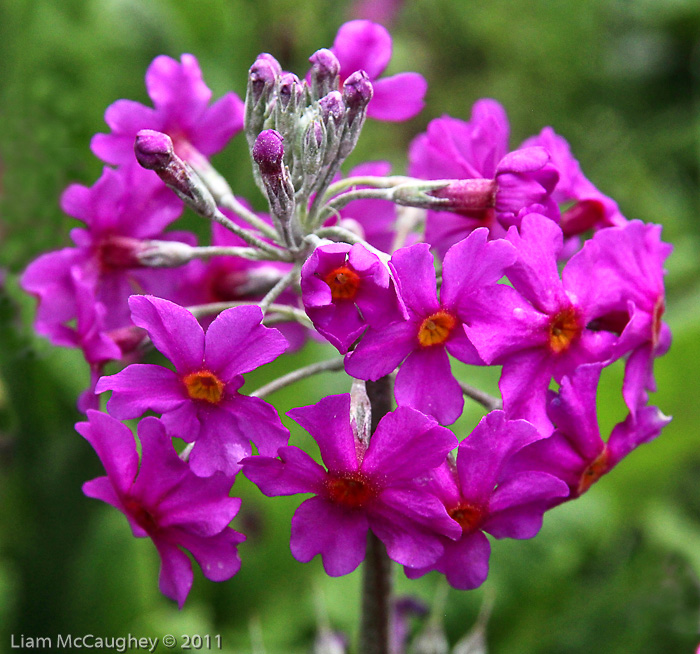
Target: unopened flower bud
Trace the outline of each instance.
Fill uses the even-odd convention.
[[[284,157],[283,136],[274,130],[264,130],[258,136],[252,148],[252,156],[259,169],[260,174],[268,199],[272,218],[278,231],[284,239],[286,245],[291,248],[296,248],[301,241],[301,234],[295,213],[295,190],[290,178],[289,170],[284,163]]]
[[[280,133],[274,130],[264,130],[258,136],[252,148],[252,155],[255,162],[258,166],[263,177],[276,175],[278,176],[282,174],[284,150],[283,143],[284,139]]]
[[[248,80],[245,103],[245,132],[249,147],[252,147],[257,135],[263,128],[265,120],[269,113],[269,105],[273,101],[278,79],[281,73],[281,67],[275,58],[266,53],[259,55],[249,70]]]
[[[163,182],[170,188],[191,208],[198,214],[205,217],[212,217],[217,210],[216,204],[211,193],[195,171],[178,156],[173,150],[171,139],[167,135],[151,130],[140,130],[136,136],[134,148],[139,164],[156,172]]]
[[[312,94],[317,98],[322,97],[332,90],[337,89],[340,69],[340,64],[337,58],[333,52],[327,49],[323,48],[314,53],[309,60],[312,64],[310,74]]]
[[[345,81],[343,85],[343,98],[347,111],[348,122],[351,126],[359,115],[363,119],[367,107],[373,95],[373,88],[369,77],[365,71],[359,70],[351,74]]]
[[[278,99],[281,109],[286,110],[297,106],[301,100],[304,91],[303,86],[298,77],[292,73],[285,73],[279,77],[278,95]]]
[[[251,96],[252,102],[256,104],[260,101],[264,94],[268,95],[275,84],[281,73],[281,66],[273,56],[267,53],[261,53],[257,58],[249,70],[249,85],[248,92]]]
[[[319,99],[319,111],[326,126],[332,119],[336,126],[341,122],[345,113],[345,107],[341,93],[337,91],[332,91]]]
[[[174,154],[174,150],[172,140],[167,134],[153,130],[146,129],[138,131],[134,145],[134,150],[138,163],[144,168],[151,170],[164,170],[170,163]]]

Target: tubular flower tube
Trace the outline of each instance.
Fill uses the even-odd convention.
[[[494,100],[482,99],[475,103],[472,109],[471,120],[467,122],[447,116],[430,121],[426,132],[415,138],[409,149],[410,175],[425,179],[455,179],[464,181],[434,194],[439,197],[444,195],[454,209],[450,211],[428,211],[425,240],[442,256],[449,247],[479,227],[488,227],[492,237],[503,237],[510,225],[519,225],[522,212],[530,207],[535,207],[555,222],[559,220],[559,209],[551,197],[560,176],[545,148],[536,146],[510,151],[508,147],[509,127],[504,108]],[[483,182],[492,182],[489,187]]]

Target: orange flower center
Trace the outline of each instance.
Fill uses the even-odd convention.
[[[376,492],[369,480],[359,474],[340,477],[330,476],[326,479],[325,484],[328,494],[329,499],[348,508],[361,508],[371,499],[375,496]]]
[[[448,512],[451,518],[457,522],[462,527],[463,533],[468,533],[475,530],[482,520],[483,516],[482,509],[472,504],[464,503]]]
[[[609,452],[606,446],[596,459],[584,470],[580,478],[577,490],[578,496],[587,491],[593,483],[594,483],[609,470]]]
[[[201,400],[214,404],[219,403],[222,397],[225,385],[216,375],[206,370],[197,372],[191,373],[182,378],[190,399]]]
[[[425,318],[421,324],[418,331],[418,341],[422,347],[429,347],[443,344],[447,340],[457,324],[457,318],[445,310],[441,310]]]
[[[575,339],[580,335],[581,329],[579,318],[576,311],[572,306],[561,311],[553,316],[550,322],[549,329],[549,346],[552,351],[557,354],[567,350]]]
[[[344,299],[353,300],[360,285],[360,277],[352,268],[346,265],[343,265],[332,270],[324,277],[324,281],[327,283],[331,290],[332,300]]]

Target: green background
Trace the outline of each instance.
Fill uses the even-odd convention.
[[[221,633],[225,652],[280,652],[308,652],[319,616],[354,637],[357,619],[359,574],[336,579],[325,578],[319,561],[300,565],[288,553],[289,522],[298,498],[264,498],[242,478],[233,489],[245,499],[235,526],[250,536],[240,549],[244,568],[231,581],[213,585],[196,572],[194,587],[182,612],[158,593],[158,557],[149,540],[134,540],[121,513],[81,495],[81,483],[103,473],[92,449],[74,432],[76,396],[88,381],[81,354],[52,347],[31,333],[33,302],[18,291],[17,276],[38,253],[67,246],[73,221],[58,208],[59,195],[70,182],[95,183],[103,165],[88,151],[91,134],[105,130],[103,110],[118,97],[148,102],[142,80],[147,66],[157,54],[195,53],[216,98],[231,89],[243,96],[248,67],[260,51],[272,51],[286,69],[303,74],[312,51],[331,44],[338,26],[353,15],[349,3],[326,0],[150,0],[63,0],[59,2],[0,1],[0,268],[7,275],[0,299],[0,652],[9,651],[10,638],[65,635],[142,636]],[[700,70],[700,5],[692,0],[548,0],[469,2],[454,0],[406,1],[393,23],[394,55],[389,71],[417,70],[429,80],[428,106],[416,119],[399,125],[369,123],[350,163],[383,157],[403,173],[409,140],[443,112],[467,120],[474,100],[491,96],[504,104],[511,121],[513,147],[548,124],[568,139],[587,176],[604,192],[616,198],[625,216],[661,224],[675,251],[667,263],[667,320],[675,334],[672,349],[656,366],[659,390],[651,400],[674,419],[658,440],[638,450],[581,499],[547,514],[542,532],[534,540],[494,542],[490,578],[479,591],[449,591],[438,615],[452,644],[471,628],[484,601],[494,607],[486,630],[491,653],[552,654],[692,652],[700,641],[700,455],[698,451],[698,364],[700,360],[700,288],[698,273],[698,74]],[[213,159],[237,192],[264,208],[252,181],[243,138]],[[347,389],[342,375],[326,375],[271,397],[280,412]],[[623,417],[619,366],[606,371],[598,398],[604,433]],[[331,355],[331,349],[317,344],[251,377],[247,389],[295,365]],[[397,569],[398,591],[430,600],[443,591],[436,574],[410,584]],[[454,429],[463,438],[480,414],[471,407]],[[187,215],[180,224],[204,234],[207,226]],[[494,371],[481,371],[477,381],[495,389]],[[293,442],[304,443],[304,436],[294,429]]]

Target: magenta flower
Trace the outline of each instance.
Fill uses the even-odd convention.
[[[519,224],[522,210],[533,206],[553,220],[559,221],[559,209],[550,197],[558,181],[558,174],[547,151],[541,147],[528,147],[509,152],[508,143],[509,127],[504,108],[494,100],[482,99],[474,104],[469,122],[447,116],[431,121],[426,132],[415,138],[410,147],[410,175],[425,179],[456,179],[468,181],[463,190],[463,209],[457,212],[447,211],[428,211],[425,239],[442,255],[452,245],[480,226],[488,227],[494,237],[502,237],[509,226]]]
[[[661,226],[634,220],[623,226],[599,230],[577,256],[578,275],[585,280],[589,288],[608,288],[608,300],[591,328],[611,330],[621,335],[612,354],[615,359],[628,355],[623,386],[623,397],[632,414],[647,401],[646,390],[655,390],[653,367],[655,358],[665,354],[671,343],[670,329],[662,320],[665,309],[664,262],[671,252],[672,246],[661,241]]]
[[[386,327],[401,311],[394,284],[386,264],[382,263],[377,255],[369,251],[361,244],[350,245],[343,243],[334,243],[317,247],[306,261],[301,271],[302,300],[307,314],[317,330],[344,355],[369,324],[378,330]]]
[[[567,485],[552,475],[542,472],[525,471],[503,474],[504,468],[512,456],[524,447],[543,438],[531,424],[523,420],[508,421],[502,411],[495,411],[485,415],[472,433],[460,443],[456,464],[449,460],[432,473],[432,481],[428,486],[443,502],[449,514],[461,527],[461,537],[455,541],[443,538],[444,552],[434,565],[422,567],[415,566],[404,568],[408,578],[417,578],[432,570],[442,572],[453,587],[464,590],[479,587],[487,579],[490,544],[485,532],[497,538],[530,539],[538,533],[542,525],[543,515],[552,499],[567,496]]]
[[[401,366],[395,381],[395,395],[398,405],[412,407],[433,416],[442,424],[451,424],[461,415],[464,401],[461,388],[452,374],[448,354],[465,363],[483,365],[482,361],[465,333],[465,327],[476,313],[484,311],[489,291],[502,276],[504,268],[513,262],[515,253],[511,245],[501,239],[487,242],[487,229],[479,229],[449,250],[444,259],[441,293],[438,300],[433,258],[426,243],[422,243],[395,251],[390,263],[400,294],[408,312],[408,320],[396,312],[396,321],[382,329],[369,328],[355,350],[347,355],[345,365],[347,373],[358,379],[376,380]]]
[[[241,499],[228,497],[233,481],[221,473],[205,479],[198,478],[177,454],[161,422],[150,416],[139,423],[138,434],[141,445],[140,461],[131,430],[110,416],[93,410],[88,412],[88,422],[77,423],[76,429],[94,447],[108,475],[86,482],[83,486],[84,495],[109,503],[125,514],[135,537],[151,537],[161,559],[159,589],[182,608],[193,582],[192,564],[183,550],[188,550],[200,566],[205,577],[213,581],[225,581],[238,572],[241,563],[236,546],[245,540],[245,536],[227,527],[240,508]]]
[[[587,364],[579,367],[572,376],[564,378],[558,395],[552,394],[549,405],[549,414],[556,428],[550,437],[536,442],[524,448],[512,458],[508,470],[514,473],[528,470],[548,472],[561,479],[568,485],[570,492],[569,497],[553,499],[552,505],[579,497],[637,447],[656,438],[670,419],[653,406],[647,406],[639,409],[634,416],[630,413],[625,420],[615,426],[606,442],[601,438],[596,413],[596,394],[602,366],[598,364]]]
[[[367,533],[370,529],[384,544],[390,557],[400,563],[413,566],[431,565],[442,552],[441,535],[454,538],[459,532],[459,526],[450,519],[441,503],[416,480],[438,465],[456,444],[454,435],[431,418],[409,408],[401,407],[382,418],[367,446],[354,435],[350,420],[350,395],[327,396],[315,405],[292,410],[287,414],[306,429],[318,443],[325,468],[298,447],[281,447],[277,458],[257,456],[242,460],[244,473],[267,496],[313,493],[314,497],[306,500],[299,506],[292,520],[290,545],[293,556],[300,562],[308,562],[320,553],[326,573],[337,577],[353,571],[364,559]]]
[[[374,92],[367,111],[368,117],[386,121],[402,121],[412,118],[420,112],[424,105],[423,99],[427,90],[427,81],[419,74],[412,71],[378,79],[387,66],[392,54],[392,40],[390,34],[382,25],[365,20],[354,20],[346,23],[340,27],[331,50],[340,62],[340,89],[344,81],[354,72],[364,70],[371,81]]]
[[[68,187],[62,196],[61,205],[64,212],[84,223],[85,227],[74,228],[71,233],[75,246],[42,255],[30,264],[22,276],[21,282],[23,289],[39,299],[35,329],[58,345],[67,345],[61,335],[81,311],[90,310],[78,307],[81,303],[98,301],[107,309],[104,319],[104,330],[110,330],[130,326],[127,298],[135,292],[148,292],[171,297],[175,297],[179,274],[173,270],[145,268],[137,258],[146,248],[145,239],[195,241],[192,235],[180,232],[164,234],[163,229],[178,217],[182,210],[182,202],[156,178],[135,164],[114,170],[105,168],[99,180],[91,187],[75,184]],[[93,288],[90,294],[76,294],[71,271],[76,266],[81,280]]]
[[[566,238],[593,229],[598,229],[609,226],[623,226],[627,221],[620,212],[616,202],[602,193],[583,175],[579,163],[573,156],[566,140],[554,132],[551,127],[545,127],[539,134],[526,140],[521,147],[525,148],[539,146],[544,147],[549,153],[559,173],[559,180],[552,194],[552,199],[560,205],[571,204],[561,215],[560,225]]]
[[[475,314],[466,332],[481,356],[487,364],[503,365],[500,387],[506,412],[509,418],[523,418],[531,422],[544,433],[552,432],[546,412],[547,390],[553,377],[558,382],[566,375],[570,375],[580,364],[607,361],[612,355],[618,334],[596,325],[595,321],[608,312],[619,294],[610,282],[601,278],[599,284],[591,283],[596,277],[595,267],[605,265],[599,256],[587,256],[592,246],[590,242],[566,264],[560,277],[557,265],[558,256],[563,246],[563,233],[556,224],[544,216],[535,213],[524,216],[519,232],[513,227],[506,237],[517,249],[518,259],[505,272],[513,286],[498,285],[489,292],[491,302],[489,310]]]
[[[154,105],[154,109],[130,100],[119,100],[109,106],[105,114],[105,121],[111,130],[111,134],[96,134],[90,143],[94,154],[106,162],[113,164],[124,164],[134,160],[133,146],[138,130],[149,129],[166,133],[172,140],[176,154],[186,162],[199,155],[210,156],[221,150],[235,134],[243,128],[244,107],[240,98],[235,93],[228,93],[209,107],[212,93],[205,84],[196,58],[189,54],[183,54],[180,62],[163,55],[156,57],[147,70],[145,81],[148,94]]]
[[[240,469],[238,461],[251,453],[250,440],[254,442],[262,454],[273,455],[279,446],[286,444],[289,436],[273,407],[261,399],[240,394],[238,390],[244,383],[243,374],[273,360],[287,348],[287,341],[276,330],[262,326],[262,312],[258,306],[235,307],[220,313],[205,332],[191,313],[184,308],[168,301],[150,296],[133,296],[129,301],[133,322],[147,331],[155,347],[171,361],[175,370],[152,364],[132,364],[116,375],[100,378],[95,392],[114,391],[107,405],[109,413],[119,419],[136,418],[149,409],[162,414],[162,420],[171,435],[195,443],[189,458],[191,468],[198,476],[209,476],[220,470],[231,476]]]

